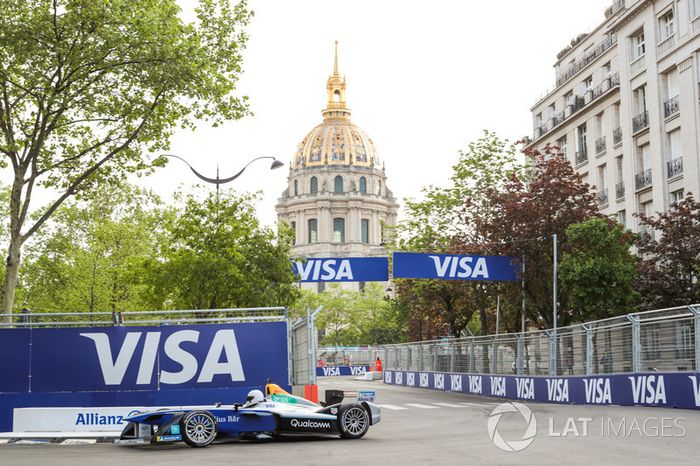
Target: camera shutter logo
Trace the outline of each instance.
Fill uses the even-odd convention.
[[[521,403],[513,402],[509,402],[498,405],[492,412],[489,417],[487,426],[489,435],[493,443],[499,448],[505,451],[512,452],[522,451],[526,448],[533,442],[537,432],[537,424],[536,419],[529,408]],[[510,413],[515,412],[520,414],[527,424],[525,432],[520,440],[507,441],[503,439],[498,429],[498,425],[501,418],[504,413]]]

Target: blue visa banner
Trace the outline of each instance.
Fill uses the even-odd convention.
[[[293,261],[293,267],[295,274],[299,276],[300,282],[329,282],[388,281],[389,277],[388,270],[388,257],[362,257],[360,258],[311,258]]]
[[[393,257],[393,278],[413,278],[459,280],[517,281],[518,257],[501,256],[453,255],[394,252]]]
[[[129,390],[160,390],[177,389],[262,386],[268,378],[283,384],[288,380],[287,328],[285,322],[207,325],[60,328],[48,329],[8,329],[0,331],[0,355],[15,355],[0,365],[0,392],[122,391]]]
[[[316,374],[318,377],[339,376],[360,376],[364,374],[369,371],[369,366],[365,365],[359,366],[349,366],[345,365],[343,366],[324,366],[316,368]]]
[[[384,370],[384,383],[403,386],[455,392],[466,394],[535,402],[568,404],[642,406],[693,409],[700,409],[700,373],[692,372],[660,373],[662,372],[555,377],[537,376],[486,375],[478,374],[405,371],[390,371]]]

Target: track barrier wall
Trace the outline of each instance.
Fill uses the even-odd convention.
[[[230,403],[243,401],[249,390],[263,387],[268,377],[289,390],[290,359],[286,316],[275,321],[147,326],[36,328],[32,325],[0,329],[0,432],[13,431],[13,413],[15,409],[72,407],[81,408],[148,407],[196,405],[209,405],[217,402]],[[114,417],[101,418],[99,410],[75,410],[75,430],[82,430],[94,423],[95,430],[105,430]],[[110,430],[122,430],[118,424]]]
[[[589,377],[574,376],[562,377],[535,377],[504,375],[384,370],[384,383],[388,384],[523,401],[568,404],[642,406],[693,409],[700,409],[700,373],[695,372],[614,374]]]

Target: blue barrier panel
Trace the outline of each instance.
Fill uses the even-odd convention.
[[[295,274],[299,276],[300,282],[325,282],[388,281],[388,257],[364,257],[360,258],[310,258],[305,261],[292,261]]]
[[[517,281],[518,258],[506,256],[447,255],[443,254],[430,254],[394,252],[393,257],[393,278],[418,278],[433,279],[466,280]]]
[[[11,412],[14,407],[61,406],[112,406],[182,404],[242,401],[250,388],[262,388],[268,378],[286,387],[288,380],[287,322],[266,322],[207,325],[10,329],[0,330],[0,431],[11,428]],[[172,390],[173,398],[167,395]]]
[[[316,367],[316,374],[318,377],[329,376],[357,376],[365,374],[369,370],[369,366],[366,365],[362,366],[353,365],[355,366],[332,366]]]
[[[526,401],[569,404],[609,405],[668,407],[692,409],[700,409],[700,373],[694,372],[670,373],[643,373],[585,376],[549,377],[535,377],[503,375],[488,375],[456,373],[400,371],[390,371],[384,370],[384,383],[437,390],[450,391],[468,394]]]

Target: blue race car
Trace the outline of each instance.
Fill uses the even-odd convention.
[[[275,384],[268,383],[265,388],[266,396],[258,389],[249,392],[245,403],[226,406],[219,404],[208,407],[184,407],[180,409],[166,409],[138,413],[127,418],[128,423],[115,445],[167,444],[182,441],[193,447],[207,447],[218,437],[228,437],[246,440],[259,438],[262,434],[276,438],[291,435],[337,435],[346,439],[358,439],[366,434],[370,426],[381,420],[380,408],[370,401],[343,403],[344,396],[357,396],[356,392],[334,391],[328,403],[318,404],[288,393]]]

